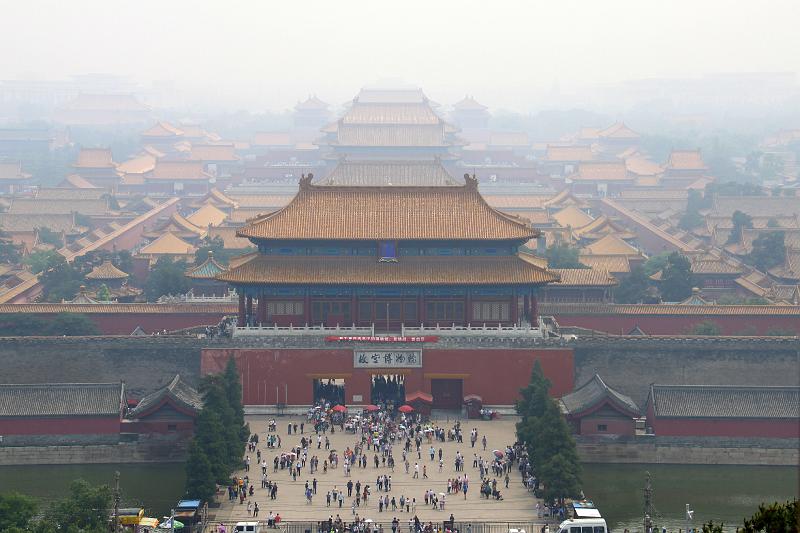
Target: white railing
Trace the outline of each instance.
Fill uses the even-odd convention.
[[[540,319],[535,326],[526,322],[518,325],[505,326],[499,325],[475,324],[460,325],[452,324],[443,324],[412,326],[401,325],[399,335],[411,337],[424,336],[479,336],[543,338],[556,331],[545,321]],[[236,327],[233,331],[233,337],[248,336],[317,335],[365,336],[375,336],[375,324],[368,326],[330,326],[314,325],[288,326],[266,325]],[[397,335],[399,332],[381,332],[380,335]]]
[[[351,336],[374,336],[375,332],[374,325],[367,327],[349,326],[339,326],[339,325],[327,327],[322,325],[284,326],[271,325],[269,326],[252,326],[236,327],[233,332],[233,337],[248,336],[266,336],[299,335],[317,334]]]
[[[402,336],[488,336],[511,337],[532,337],[543,338],[548,329],[541,325],[534,327],[526,323],[526,324],[506,326],[498,325],[476,324],[458,325],[454,324],[448,325],[443,325],[439,324],[427,326],[423,324],[417,327],[412,327],[402,326],[401,331]]]

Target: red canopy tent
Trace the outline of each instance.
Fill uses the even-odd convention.
[[[415,411],[425,416],[430,416],[433,402],[433,398],[430,394],[420,391],[416,391],[406,394],[406,404],[414,408]]]

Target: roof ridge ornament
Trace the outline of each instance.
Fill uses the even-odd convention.
[[[474,172],[470,177],[470,173],[465,173],[464,176],[465,183],[465,187],[469,190],[478,190],[478,181]]]
[[[299,186],[300,190],[308,190],[310,186],[313,179],[313,173],[306,174],[301,174],[301,177],[299,181]]]

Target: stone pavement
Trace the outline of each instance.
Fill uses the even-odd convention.
[[[325,493],[336,486],[345,492],[348,479],[370,485],[371,495],[367,504],[362,503],[356,511],[360,517],[387,524],[396,516],[405,525],[414,513],[385,511],[379,514],[377,503],[378,496],[386,493],[377,491],[376,478],[382,474],[392,475],[392,489],[388,494],[399,501],[401,495],[417,500],[417,516],[424,521],[446,521],[452,512],[456,521],[539,522],[535,508],[537,500],[522,484],[517,468],[511,469],[509,489],[502,487],[503,479],[497,479],[503,497],[503,501],[487,500],[479,495],[480,478],[478,469],[472,467],[473,452],[487,460],[492,459],[492,449],[502,449],[515,441],[515,418],[490,421],[461,420],[465,443],[434,441],[437,458],[431,462],[427,453],[429,446],[424,439],[421,448],[420,479],[412,479],[416,452],[413,448],[409,456],[410,472],[406,475],[401,460],[401,446],[395,445],[396,466],[393,473],[388,467],[374,468],[370,451],[368,468],[352,468],[350,479],[344,476],[341,464],[344,450],[356,444],[356,435],[346,432],[328,433],[332,449],[339,451],[340,463],[338,470],[329,468],[327,474],[322,472],[322,464],[327,455],[325,449],[317,450],[315,444],[309,448],[309,456],[316,454],[320,459],[320,471],[310,476],[306,467],[294,483],[286,469],[273,473],[273,458],[298,444],[302,435],[287,435],[287,427],[290,421],[300,423],[300,418],[276,417],[277,432],[282,438],[281,450],[266,449],[265,443],[266,427],[269,416],[246,416],[252,432],[258,432],[261,443],[262,458],[266,458],[268,479],[278,483],[277,500],[270,500],[265,489],[260,489],[261,469],[256,464],[255,452],[251,455],[250,481],[256,486],[253,502],[258,502],[260,510],[258,519],[265,520],[271,511],[280,514],[284,521],[320,521],[339,514],[344,521],[352,520],[352,498],[345,498],[341,509],[333,505],[327,509]],[[454,467],[455,453],[460,450],[466,461],[464,473],[469,474],[470,484],[467,499],[460,493],[446,496],[445,511],[435,511],[424,505],[424,491],[430,488],[437,493],[446,492],[447,479],[459,477]],[[247,502],[243,505],[228,501],[227,493],[221,497],[221,508],[212,510],[214,521],[229,523],[248,519]],[[304,495],[305,481],[311,482],[315,476],[318,482],[317,494],[313,498],[312,504],[307,504]],[[469,436],[472,427],[478,428],[479,436],[474,450],[470,445]],[[443,448],[444,469],[438,472],[438,450],[439,446]],[[450,428],[455,421],[443,419],[433,420],[441,427]],[[312,426],[306,425],[305,436],[315,438]],[[487,435],[487,450],[482,451],[481,438]],[[422,479],[422,465],[427,465],[428,479]],[[239,471],[236,475],[245,476],[245,471]]]

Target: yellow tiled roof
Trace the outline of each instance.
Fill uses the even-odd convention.
[[[207,203],[187,217],[187,220],[196,226],[205,228],[209,226],[217,226],[223,223],[228,218],[227,214],[211,204]]]
[[[73,166],[79,168],[114,168],[114,166],[111,149],[107,148],[81,148],[77,161]]]
[[[594,219],[576,206],[570,205],[552,215],[552,217],[557,223],[563,227],[580,228],[592,222]]]
[[[547,147],[546,160],[554,162],[571,162],[590,161],[595,158],[590,146],[560,146],[548,145]]]
[[[617,284],[617,280],[608,271],[589,268],[584,269],[549,269],[560,276],[560,282],[553,287],[565,286],[612,286]]]
[[[140,249],[139,254],[142,255],[189,255],[196,253],[196,247],[184,241],[172,233],[165,233],[154,241]]]
[[[673,150],[670,156],[666,166],[669,169],[682,170],[705,170],[708,168],[703,160],[700,150]]]
[[[640,251],[626,242],[615,234],[607,234],[599,240],[585,247],[582,252],[582,255],[588,255],[592,254],[601,255],[613,255],[636,256],[641,255]]]
[[[346,256],[259,256],[237,267],[233,267],[216,278],[220,280],[236,283],[253,284],[269,283],[274,284],[300,284],[333,285],[359,284],[368,285],[429,285],[452,284],[462,285],[515,284],[537,285],[557,281],[558,276],[535,265],[533,261],[527,261],[525,253],[517,256],[483,257],[474,256],[462,257],[406,256],[395,262],[377,262],[374,257]]]

